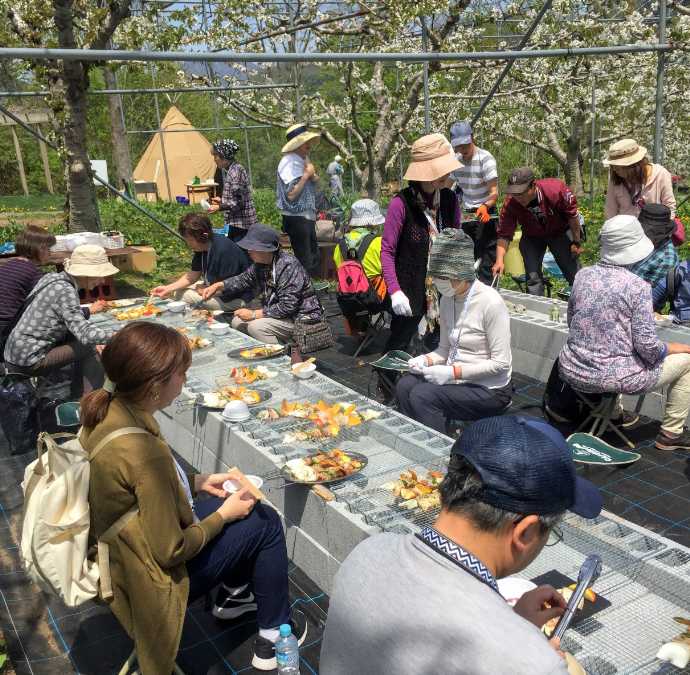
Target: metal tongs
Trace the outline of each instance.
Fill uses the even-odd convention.
[[[586,590],[597,580],[601,573],[602,569],[602,562],[600,557],[595,554],[591,554],[586,557],[579,571],[577,585],[569,601],[565,612],[561,618],[553,632],[552,637],[557,637],[561,639],[568,628],[576,612],[578,606]]]

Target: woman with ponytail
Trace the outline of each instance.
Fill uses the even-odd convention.
[[[116,430],[135,426],[149,433],[130,433],[113,438],[92,460],[89,493],[92,535],[98,539],[122,516],[133,509],[136,513],[110,545],[110,567],[114,597],[110,607],[134,641],[142,674],[147,675],[170,673],[177,653],[187,604],[221,584],[213,612],[217,618],[232,619],[256,610],[259,633],[254,644],[253,666],[262,671],[276,668],[273,646],[281,624],[290,622],[286,543],[280,519],[274,510],[257,502],[245,488],[226,498],[222,483],[237,476],[231,472],[218,474],[187,474],[176,461],[153,416],[171,404],[181,392],[192,357],[186,338],[172,328],[149,322],[133,322],[119,331],[101,353],[106,378],[103,386],[81,399],[82,443],[90,453],[104,437]],[[307,631],[303,615],[293,621],[293,631],[302,644]],[[201,491],[210,494],[204,499],[195,499]]]

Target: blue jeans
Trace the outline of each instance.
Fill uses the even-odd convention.
[[[288,560],[284,534],[279,516],[273,508],[257,503],[251,513],[245,518],[225,525],[217,537],[208,543],[197,556],[186,563],[190,582],[189,603],[209,592],[222,582],[231,587],[238,587],[250,582],[257,604],[257,620],[260,628],[274,628],[290,620],[290,608],[288,594]],[[195,513],[201,520],[217,510],[223,500],[215,496],[195,501]]]

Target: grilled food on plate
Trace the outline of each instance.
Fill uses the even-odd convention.
[[[260,346],[244,349],[239,352],[239,354],[242,358],[249,359],[263,358],[283,352],[285,348],[283,345],[277,345],[267,344]]]
[[[269,379],[275,377],[276,373],[263,366],[243,366],[230,369],[230,376],[236,384],[251,384],[257,381]]]
[[[305,482],[316,482],[336,480],[340,478],[344,478],[361,470],[364,465],[363,461],[352,456],[345,451],[336,448],[329,451],[291,460],[286,463],[286,468],[295,480]]]
[[[259,392],[242,387],[223,387],[215,391],[204,393],[204,405],[209,407],[220,408],[224,407],[229,402],[235,400],[240,400],[249,405],[254,405],[261,402],[261,395]]]

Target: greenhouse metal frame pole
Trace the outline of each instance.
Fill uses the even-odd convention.
[[[428,134],[431,132],[430,107],[429,86],[429,62],[425,60],[423,67],[423,84],[424,106],[424,115],[425,133]],[[428,34],[425,17],[421,16],[420,18],[422,30],[422,49],[425,54],[428,50]]]
[[[183,237],[177,232],[163,221],[155,214],[147,210],[125,192],[121,192],[117,188],[94,173],[92,178],[108,189],[114,195],[118,196],[169,232],[177,238],[184,241]],[[37,139],[43,142],[54,150],[59,151],[58,146],[32,128],[0,103],[0,112],[8,117]]]
[[[594,154],[596,127],[596,78],[592,78],[591,106],[591,122],[590,145],[590,206],[593,207],[594,197],[594,167],[595,165]]]
[[[656,106],[655,107],[655,128],[654,151],[654,163],[663,164],[664,157],[663,148],[664,124],[664,117],[663,113],[664,99],[665,66],[666,62],[665,53],[661,50],[657,56]],[[659,14],[658,37],[659,44],[663,44],[666,39],[666,0],[659,0]]]
[[[191,87],[169,88],[113,89],[91,90],[87,91],[87,95],[123,95],[154,94],[224,92],[270,89],[295,88],[296,84],[287,84],[278,83],[274,84],[266,84],[231,86]],[[51,92],[45,91],[0,91],[0,98],[5,97],[34,97],[47,96]]]
[[[390,52],[333,53],[329,52],[272,53],[200,52],[149,51],[76,49],[26,48],[7,47],[0,48],[0,60],[13,59],[38,60],[107,61],[136,61],[201,62],[205,61],[267,63],[305,63],[394,62],[417,63],[428,61],[453,62],[472,61],[504,61],[515,59],[555,58],[585,56],[600,56],[631,53],[660,53],[672,51],[677,48],[667,42],[642,45],[636,44],[574,48],[465,52],[406,53]]]
[[[161,119],[158,95],[154,93],[154,99],[157,122],[161,145],[161,153],[164,167],[166,182],[166,186],[168,194],[168,201],[172,201],[173,197],[169,175],[167,158],[164,141],[164,134],[161,125]],[[155,85],[155,67],[152,62],[151,67],[152,80]]]
[[[505,65],[491,89],[488,93],[471,119],[472,127],[479,119],[497,91],[514,64],[515,59],[511,59]],[[545,0],[544,4],[538,14],[537,14],[516,48],[517,51],[522,51],[527,44],[531,36],[551,6],[553,0]]]

